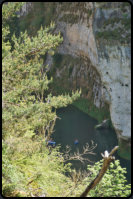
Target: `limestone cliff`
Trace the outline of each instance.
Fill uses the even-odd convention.
[[[40,13],[37,13],[37,2],[30,5],[32,11],[29,11],[29,5],[28,8],[28,14],[30,12],[34,12],[34,16],[29,23],[30,30],[34,31],[33,20],[35,24],[36,17],[40,16],[40,24],[48,24],[50,20],[54,20],[56,24],[56,28],[55,33],[60,31],[64,39],[63,43],[62,43],[54,57],[48,56],[46,61],[49,65],[50,70],[51,70],[59,84],[65,88],[71,88],[76,89],[81,87],[83,91],[83,97],[87,98],[88,100],[93,99],[94,104],[98,107],[102,107],[107,103],[109,104],[111,119],[114,127],[119,138],[131,138],[131,59],[130,50],[131,52],[130,39],[131,34],[130,27],[131,9],[129,3],[121,2],[78,2],[42,3],[40,7],[41,9]],[[26,12],[26,5],[23,9],[24,15]],[[52,65],[54,62],[54,69]]]
[[[87,69],[93,65],[97,71],[100,76],[95,78],[95,82],[93,85],[94,98],[94,102],[97,106],[101,105],[100,101],[107,101],[110,105],[110,111],[112,122],[118,134],[123,136],[130,137],[131,131],[131,103],[131,74],[130,41],[130,4],[126,3],[85,3],[68,3],[64,3],[64,5],[60,5],[61,12],[57,21],[57,28],[63,33],[64,39],[64,44],[60,47],[59,52],[79,57],[83,57],[85,61],[84,66],[79,67],[81,71],[82,67],[84,75],[86,75],[88,71]],[[82,78],[82,72],[80,72],[80,82]],[[86,69],[85,67],[85,63],[89,63]],[[83,76],[85,82],[88,83],[85,79]],[[91,78],[87,78],[88,81]],[[100,84],[98,88],[97,84]]]

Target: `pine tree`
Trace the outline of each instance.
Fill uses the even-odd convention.
[[[46,28],[41,27],[36,36],[32,37],[29,36],[26,31],[20,34],[17,38],[14,32],[12,38],[9,38],[10,34],[10,30],[7,22],[12,18],[24,3],[12,3],[4,4],[2,10],[2,83],[2,109],[3,107],[2,118],[3,154],[3,193],[10,196],[16,189],[25,190],[29,193],[26,187],[26,183],[30,176],[29,167],[30,163],[33,164],[31,169],[33,173],[34,180],[38,179],[38,168],[41,170],[39,165],[43,158],[42,151],[44,149],[47,155],[48,152],[45,143],[46,131],[49,138],[53,131],[54,125],[57,118],[56,112],[56,108],[67,106],[80,96],[80,92],[76,92],[69,95],[52,96],[52,94],[48,92],[49,85],[52,81],[52,78],[48,79],[46,71],[47,71],[47,66],[45,66],[41,57],[47,53],[53,53],[58,46],[63,40],[60,34],[54,35],[50,32],[54,29],[54,24],[52,23]],[[61,161],[57,161],[57,165]],[[37,188],[38,184],[34,187]],[[41,176],[43,176],[43,170]],[[33,169],[35,166],[36,170]],[[13,47],[11,44],[12,41]],[[25,160],[25,163],[22,161]]]

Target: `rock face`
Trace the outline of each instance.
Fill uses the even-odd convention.
[[[62,16],[60,15],[57,21],[57,26],[59,30],[63,33],[64,37],[64,42],[59,51],[62,52],[70,54],[74,56],[80,56],[85,58],[87,57],[95,68],[100,76],[98,84],[100,84],[100,88],[99,88],[93,84],[93,92],[96,94],[94,87],[97,87],[98,96],[97,101],[94,97],[94,102],[99,108],[101,104],[100,101],[101,99],[108,102],[110,105],[110,112],[113,125],[119,137],[121,135],[127,137],[131,137],[131,68],[130,45],[130,4],[122,3],[90,3],[77,3],[77,10],[76,7],[76,3],[71,4],[71,8],[62,11]],[[73,15],[77,16],[81,16],[81,18],[73,18],[76,20],[71,24],[69,16],[73,9]],[[85,75],[87,70],[84,70]],[[84,13],[81,13],[83,9]],[[97,81],[95,78],[95,84]]]
[[[103,84],[105,85],[107,89],[110,96],[110,111],[113,124],[117,132],[122,134],[124,136],[130,137],[131,129],[131,79],[130,62],[129,53],[127,57],[127,53],[126,50],[130,50],[130,48],[129,47],[121,46],[114,46],[112,47],[108,46],[104,46],[104,49],[108,56],[108,59],[100,57],[99,62],[99,68],[101,72],[101,76]]]
[[[103,32],[103,25],[99,25],[98,21],[103,21],[99,19],[104,19],[106,23],[110,20],[110,21],[116,18],[121,20],[110,28],[108,23],[106,27],[107,30],[114,31],[117,27],[117,33],[119,33],[119,29],[125,28],[125,32],[122,31],[118,39],[114,38],[112,39],[113,44],[106,42],[102,41],[97,41],[97,45],[98,59],[99,57],[97,68],[99,70],[102,81],[106,88],[110,96],[110,111],[112,122],[119,137],[121,135],[126,137],[130,137],[131,133],[131,64],[129,34],[130,36],[130,29],[123,26],[125,18],[121,18],[118,16],[127,16],[128,20],[127,23],[130,23],[130,5],[129,7],[125,3],[124,11],[127,11],[129,8],[129,16],[123,13],[123,3],[119,9],[118,4],[117,3],[115,9],[112,7],[115,3],[111,7],[111,8],[106,10],[104,9],[100,9],[96,5],[96,12],[94,18],[94,34],[96,35],[98,28]],[[123,37],[125,40],[124,42]],[[108,38],[109,40],[109,35]]]
[[[64,89],[66,85],[70,88],[76,89],[81,87],[83,91],[83,96],[88,99],[93,99],[94,104],[99,108],[103,106],[107,103],[109,104],[112,123],[119,139],[130,138],[131,136],[131,56],[130,50],[131,52],[130,39],[131,33],[130,29],[131,7],[128,2],[87,2],[62,2],[58,3],[51,3],[52,10],[52,14],[50,19],[55,21],[56,25],[55,33],[60,31],[63,36],[64,40],[61,46],[60,46],[55,60],[50,57],[46,60],[52,69],[52,62],[57,61],[58,68],[54,69],[56,78],[64,84]],[[47,8],[47,3],[43,3]],[[46,16],[44,16],[44,21],[46,21]]]

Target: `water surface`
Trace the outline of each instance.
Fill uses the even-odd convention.
[[[83,150],[83,145],[84,147],[87,142],[91,147],[91,139],[96,145],[97,143],[97,147],[92,151],[96,153],[96,155],[92,155],[90,154],[86,157],[90,159],[89,160],[93,161],[93,163],[90,162],[85,162],[85,164],[83,164],[79,161],[72,161],[72,167],[76,169],[77,170],[81,169],[82,170],[87,169],[87,164],[91,164],[102,159],[101,153],[102,153],[106,150],[110,152],[113,148],[114,146],[118,145],[117,137],[115,131],[112,129],[103,129],[97,130],[93,127],[98,124],[97,120],[94,119],[89,116],[78,109],[71,105],[66,108],[61,108],[57,110],[57,114],[61,119],[56,121],[55,128],[55,133],[53,134],[53,138],[56,143],[61,145],[61,151],[65,150],[66,145],[70,146],[72,150],[72,153],[76,151],[78,149],[82,154]],[[128,172],[126,176],[127,176],[128,182],[131,182],[130,176],[131,172],[131,169],[130,160],[126,160],[117,155],[117,151],[114,155],[116,158],[120,160],[120,163],[122,167],[126,167]],[[78,139],[79,143],[78,145],[74,146],[74,139]]]

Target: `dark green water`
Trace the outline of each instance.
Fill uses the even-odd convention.
[[[86,114],[82,112],[78,109],[71,105],[66,108],[62,108],[57,110],[57,114],[61,119],[56,121],[55,129],[55,133],[53,134],[53,138],[56,143],[61,145],[61,152],[65,151],[65,146],[68,145],[72,148],[72,153],[76,151],[77,147],[81,153],[83,150],[83,146],[87,143],[91,145],[91,139],[98,146],[92,151],[96,153],[96,155],[87,155],[87,158],[94,162],[98,161],[102,158],[101,153],[103,153],[106,149],[110,152],[113,148],[114,146],[118,145],[117,137],[115,131],[111,129],[105,129],[97,130],[93,127],[99,123],[95,119],[90,117]],[[131,162],[130,160],[126,160],[120,157],[116,152],[114,155],[116,159],[119,159],[120,161],[121,166],[127,169],[127,174],[126,176],[129,183],[131,182]],[[91,163],[85,162],[84,166],[80,161],[71,161],[73,167],[77,170],[82,169],[80,170],[87,169],[87,164],[93,164],[95,163]],[[74,139],[78,139],[79,143],[76,147],[74,144]]]

